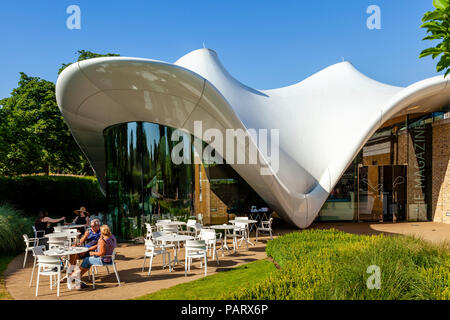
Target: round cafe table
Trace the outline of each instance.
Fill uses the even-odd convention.
[[[173,259],[174,264],[182,264],[178,259],[178,252],[179,244],[180,242],[184,242],[188,240],[192,240],[195,238],[191,236],[174,234],[172,235],[165,235],[157,237],[155,237],[155,240],[163,242],[177,242],[177,247],[175,251],[174,249],[174,261]]]
[[[224,230],[224,241],[222,247],[225,249],[229,250],[229,248],[227,244],[227,231],[230,230],[234,230],[239,228],[241,228],[234,225],[229,225],[225,224],[221,225],[213,225],[208,227],[217,230]],[[236,252],[236,246],[234,246],[234,252]]]
[[[186,222],[180,221],[173,221],[169,222],[159,222],[155,224],[156,226],[173,225],[186,225]]]
[[[160,222],[155,224],[157,228],[158,227],[171,226],[175,225],[178,226],[182,225],[186,225],[186,222],[180,221],[172,221],[168,222]],[[161,230],[160,228],[159,230]]]
[[[89,248],[85,247],[71,247],[67,249],[61,248],[53,249],[44,251],[44,255],[56,257],[60,257],[69,256],[71,255],[83,253],[89,251]]]
[[[71,225],[65,225],[61,227],[64,229],[76,229],[86,227],[86,225],[84,224],[75,224]]]
[[[45,237],[54,240],[66,239],[70,236],[75,235],[80,235],[80,232],[72,233],[71,233],[68,231],[64,231],[60,232],[56,232],[50,233],[45,235]]]
[[[70,240],[71,237],[80,235],[80,232],[72,233],[68,231],[64,231],[60,232],[56,232],[48,234],[47,234],[44,236],[50,240],[48,241],[57,242],[63,242],[67,240]]]
[[[258,222],[257,220],[244,220],[236,219],[234,220],[230,220],[229,222],[234,224],[238,222],[239,223],[245,223],[247,226],[247,228],[245,229],[249,230],[248,227],[249,224],[259,223]],[[239,244],[239,246],[241,245],[242,241],[246,240],[246,243],[248,243],[254,246],[256,245],[250,241],[249,238],[250,235],[245,232],[244,231],[244,236],[241,240]]]

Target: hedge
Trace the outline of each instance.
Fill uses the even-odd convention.
[[[26,216],[37,216],[39,210],[44,209],[48,210],[49,216],[54,218],[64,216],[70,219],[74,217],[73,211],[84,205],[91,214],[96,214],[100,212],[106,213],[106,197],[101,193],[97,179],[93,177],[67,176],[17,176],[15,177],[0,177],[0,204],[7,203],[22,211]]]

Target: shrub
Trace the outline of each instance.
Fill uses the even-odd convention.
[[[0,203],[6,202],[21,210],[26,215],[36,216],[40,209],[46,209],[51,217],[59,217],[64,216],[69,217],[73,215],[73,210],[77,209],[81,206],[85,206],[90,213],[93,214],[106,211],[106,199],[99,189],[99,185],[97,179],[93,177],[61,176],[17,176],[15,177],[0,177]]]
[[[0,205],[0,255],[5,255],[14,254],[20,251],[24,250],[25,244],[22,235],[25,234],[32,236],[32,229],[31,227],[33,223],[32,219],[23,217],[20,211],[16,210],[11,206],[6,204],[2,204],[4,205]]]
[[[269,242],[266,248],[267,254],[275,259],[281,267],[280,271],[249,287],[243,288],[229,295],[228,299],[355,299],[359,300],[402,299],[449,299],[450,252],[447,245],[437,246],[420,239],[403,236],[372,236],[348,234],[337,230],[306,230],[285,235]],[[375,264],[381,268],[381,289],[367,289],[366,282],[368,278],[367,267]]]

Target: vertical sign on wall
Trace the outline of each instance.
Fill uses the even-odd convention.
[[[408,177],[408,221],[426,221],[430,219],[431,205],[431,165],[432,159],[431,136],[432,132],[431,123],[426,123],[426,119],[422,118],[408,126],[409,138]]]

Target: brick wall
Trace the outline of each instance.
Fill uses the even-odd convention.
[[[196,215],[200,213],[203,215],[203,224],[205,225],[226,223],[228,220],[227,208],[226,204],[222,201],[220,199],[215,193],[211,191],[210,184],[205,169],[203,165],[195,165],[195,188],[194,211]],[[201,184],[202,198],[200,202],[200,186]],[[202,172],[200,182],[200,177],[199,170]]]
[[[450,216],[446,215],[450,213],[450,119],[446,119],[438,121],[433,124],[433,139],[432,162],[432,205],[433,221],[438,222],[450,223]]]

